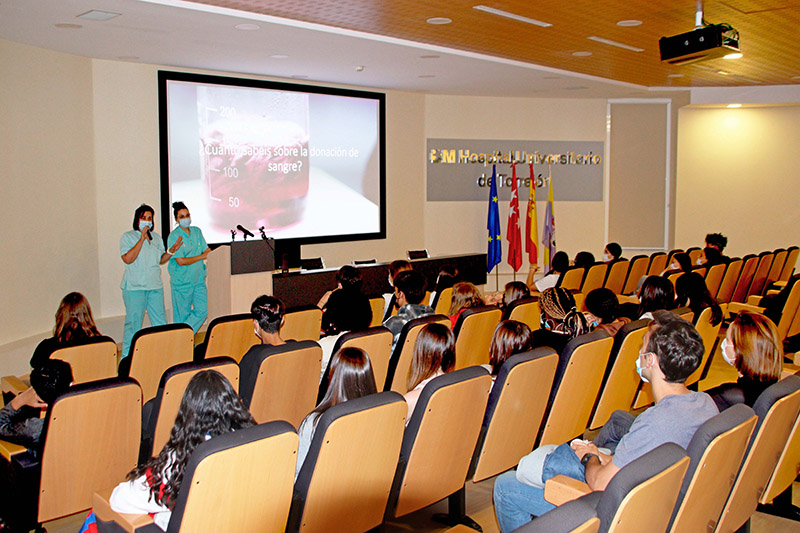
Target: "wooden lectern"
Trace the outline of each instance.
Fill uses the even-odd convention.
[[[275,267],[274,240],[268,239],[229,243],[218,247],[209,253],[207,261],[207,274],[209,322],[220,316],[249,312],[252,301],[258,296],[264,294],[273,294],[272,273]]]

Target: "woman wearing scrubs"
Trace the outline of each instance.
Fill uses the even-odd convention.
[[[169,262],[168,269],[171,279],[171,289],[173,308],[173,323],[187,323],[196,334],[207,317],[208,311],[206,277],[206,266],[204,261],[210,251],[200,229],[192,225],[189,210],[183,202],[173,202],[173,211],[178,227],[170,233],[167,244],[171,247],[177,243],[183,242]]]
[[[181,245],[181,239],[177,239],[166,252],[161,236],[152,231],[154,211],[149,205],[142,204],[135,211],[133,222],[133,230],[123,234],[120,241],[121,258],[126,265],[121,285],[126,312],[123,340],[122,357],[128,357],[132,337],[142,326],[145,311],[147,311],[152,326],[164,325],[166,321],[160,265],[165,264]]]

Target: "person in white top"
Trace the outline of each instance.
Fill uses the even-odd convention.
[[[110,498],[111,508],[116,512],[130,514],[141,514],[152,513],[154,521],[161,529],[166,530],[182,484],[185,468],[192,453],[199,444],[216,436],[256,424],[246,407],[225,377],[212,369],[195,374],[187,386],[169,440],[157,456],[137,467],[128,474],[128,479],[114,489]]]
[[[406,418],[406,424],[408,424],[420,395],[426,384],[431,380],[453,370],[455,363],[455,339],[453,333],[447,326],[436,323],[431,323],[423,326],[416,340],[412,362],[410,367],[407,385],[408,391],[404,396],[408,406],[408,414]]]
[[[551,270],[542,278],[534,282],[533,277],[535,273],[538,269],[538,265],[531,265],[526,283],[531,289],[540,293],[549,288],[555,287],[562,273],[566,271],[569,267],[569,257],[565,252],[560,251],[553,255],[551,263]]]

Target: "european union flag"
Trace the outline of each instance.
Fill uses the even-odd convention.
[[[496,178],[496,168],[493,164],[493,171],[491,181],[489,202],[487,226],[488,232],[487,273],[491,272],[494,267],[502,261],[502,250],[500,229],[498,196]]]

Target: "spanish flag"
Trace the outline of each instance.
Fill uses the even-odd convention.
[[[538,262],[538,228],[536,204],[536,188],[535,175],[533,169],[533,163],[529,164],[530,176],[530,183],[526,221],[526,228],[525,232],[526,240],[525,249],[529,256],[529,261],[530,265],[536,265]]]

